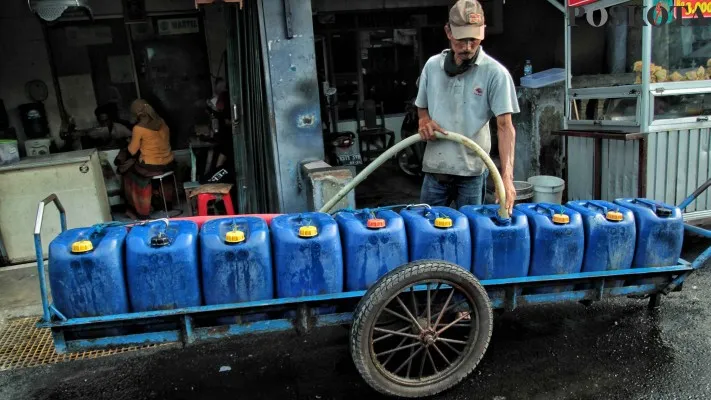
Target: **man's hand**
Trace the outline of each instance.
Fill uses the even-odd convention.
[[[430,118],[429,114],[427,109],[418,108],[418,113],[419,123],[418,132],[422,139],[427,140],[436,140],[435,132],[440,132],[446,135],[445,130],[440,127],[435,121]]]
[[[511,177],[503,179],[505,193],[506,195],[506,208],[510,216],[512,214],[514,203],[516,199],[516,190]]]
[[[421,137],[425,140],[436,140],[435,132],[440,132],[445,135],[446,133],[434,120],[427,118],[421,118],[419,121],[419,127],[418,131]]]

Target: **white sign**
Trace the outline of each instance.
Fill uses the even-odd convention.
[[[77,47],[95,45],[108,44],[112,44],[112,32],[110,26],[102,26],[92,26],[80,27],[74,26],[66,27],[65,30],[66,37],[69,45]]]
[[[193,33],[200,33],[198,18],[177,18],[175,19],[165,19],[157,21],[159,35],[175,35]]]

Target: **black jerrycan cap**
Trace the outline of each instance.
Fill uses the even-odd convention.
[[[672,214],[672,210],[668,208],[664,207],[657,207],[656,211],[656,215],[663,218],[670,217]]]
[[[161,247],[165,246],[169,244],[169,239],[166,234],[162,232],[152,237],[150,242],[152,247]]]

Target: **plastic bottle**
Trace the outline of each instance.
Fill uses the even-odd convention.
[[[524,67],[524,76],[527,76],[532,74],[533,72],[533,67],[530,60],[526,60]]]

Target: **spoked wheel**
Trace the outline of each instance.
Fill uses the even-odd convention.
[[[406,148],[397,154],[397,160],[398,166],[402,172],[409,176],[414,177],[420,177],[421,173],[421,166],[414,161],[415,155],[414,151],[410,148]]]
[[[472,274],[456,265],[440,261],[419,261],[402,266],[392,271],[379,280],[364,296],[356,309],[351,334],[351,353],[356,366],[366,382],[381,393],[403,397],[417,397],[433,395],[454,386],[474,370],[486,351],[492,332],[492,312],[488,296],[484,289]]]

